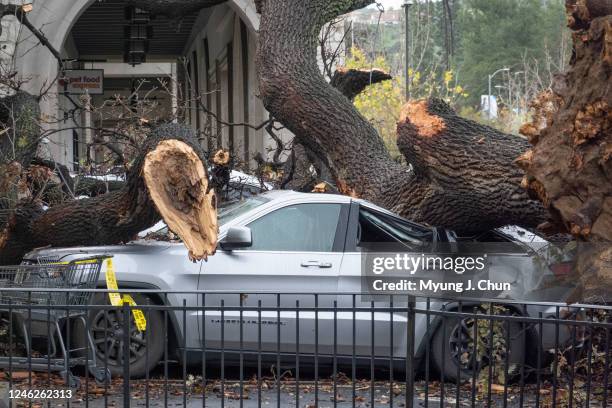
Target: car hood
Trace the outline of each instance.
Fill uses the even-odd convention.
[[[81,255],[85,256],[98,255],[113,255],[126,254],[151,255],[163,252],[170,248],[173,244],[172,243],[156,241],[137,241],[122,245],[117,245],[82,247],[50,248],[42,248],[33,250],[24,257],[24,260],[36,261],[41,258],[55,260],[65,259],[68,257],[71,259],[80,257]]]

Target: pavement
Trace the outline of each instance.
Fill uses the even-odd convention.
[[[262,389],[261,402],[256,388],[249,384],[245,384],[244,399],[239,399],[239,387],[236,383],[228,382],[224,386],[224,399],[219,382],[207,387],[206,399],[202,399],[201,388],[197,393],[193,391],[183,396],[182,384],[170,383],[167,388],[158,386],[161,382],[150,387],[148,399],[141,388],[140,384],[134,384],[130,394],[129,406],[137,408],[144,407],[196,408],[205,407],[217,408],[296,407],[295,385],[290,381],[285,381],[278,395],[276,388]],[[397,384],[391,393],[388,383],[376,383],[374,390],[374,404],[371,405],[369,382],[364,381],[356,384],[355,407],[370,408],[406,407],[405,391]],[[323,383],[318,391],[318,405],[315,404],[314,385],[301,385],[298,407],[303,408],[330,408],[334,407],[345,408],[352,407],[352,384],[339,384],[337,390],[337,401],[334,405],[333,390],[329,388],[329,383]],[[443,408],[471,407],[471,391],[467,388],[461,388],[459,404],[456,399],[456,389],[454,384],[446,384],[444,405],[440,402],[438,384],[432,383],[427,406],[425,402],[424,383],[420,382],[415,389],[414,408],[434,407]],[[95,392],[90,393],[89,401],[85,401],[85,395],[81,393],[68,402],[62,400],[48,401],[43,404],[34,404],[32,408],[45,407],[105,408],[109,407],[113,408],[126,407],[120,390],[110,388],[106,398],[98,394],[99,390],[94,387]],[[535,407],[535,390],[527,388],[524,394],[524,402],[520,404],[518,389],[510,389],[506,405],[503,400],[503,392],[493,392],[491,404],[481,398],[476,401],[475,407],[500,407],[505,406],[509,408],[527,407]],[[541,393],[540,406],[550,406],[550,393]],[[589,408],[601,408],[603,402],[595,400],[590,403]],[[558,400],[558,407],[567,407],[567,401]],[[573,406],[586,408],[585,404],[577,401]],[[15,408],[29,406],[25,404],[12,404]],[[562,396],[564,391],[560,389],[559,396]]]

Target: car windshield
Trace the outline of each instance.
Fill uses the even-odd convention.
[[[223,204],[218,208],[218,225],[222,226],[236,218],[270,201],[270,200],[262,196],[253,196],[248,198]]]
[[[249,211],[262,205],[270,201],[270,200],[261,196],[252,196],[238,201],[236,200],[228,202],[223,202],[218,209],[218,223],[219,227],[244,214]],[[156,226],[148,230],[142,232],[140,236],[144,238],[151,234],[155,235],[155,239],[168,235],[169,231],[167,227],[163,221],[159,223],[164,226],[162,227]]]

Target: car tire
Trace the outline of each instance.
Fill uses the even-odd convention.
[[[120,308],[110,308],[108,309],[91,309],[88,315],[90,333],[95,346],[97,368],[102,370],[106,367],[112,376],[123,376],[123,361],[122,354],[118,354],[124,345],[122,332],[123,312]],[[146,332],[139,332],[136,328],[133,316],[130,313],[131,343],[138,345],[130,351],[130,378],[136,378],[143,377],[157,365],[163,356],[163,317],[161,311],[148,309],[145,313],[147,320]],[[82,320],[78,320],[72,337],[75,347],[83,349],[87,346],[87,335]],[[107,293],[95,293],[92,299],[92,305],[110,305]],[[134,294],[132,296],[137,305],[146,305],[155,304],[147,297],[142,295]],[[105,346],[105,330],[107,342]],[[108,358],[105,357],[108,351]]]
[[[489,365],[485,358],[484,363],[478,363],[473,360],[473,344],[470,340],[473,336],[473,319],[459,319],[447,318],[445,327],[441,322],[431,340],[431,361],[439,374],[444,376],[444,380],[454,382],[473,379],[474,369],[476,369],[476,379],[479,373]],[[523,339],[520,323],[510,322],[509,324],[503,323],[499,326],[502,338],[506,338],[506,329],[509,328],[510,338],[509,356],[508,356],[509,378],[514,375],[517,367],[524,363],[526,349]],[[496,363],[496,369],[505,370],[505,360],[500,363]],[[529,336],[525,334],[525,344],[529,343]],[[488,337],[482,339],[485,343],[489,341]],[[462,348],[458,347],[461,340]]]

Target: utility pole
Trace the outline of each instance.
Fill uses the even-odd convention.
[[[406,101],[409,101],[411,98],[411,80],[409,72],[411,65],[411,53],[410,40],[409,9],[412,4],[412,0],[405,0],[402,6],[405,11],[405,70],[406,85],[405,86],[406,96]]]

